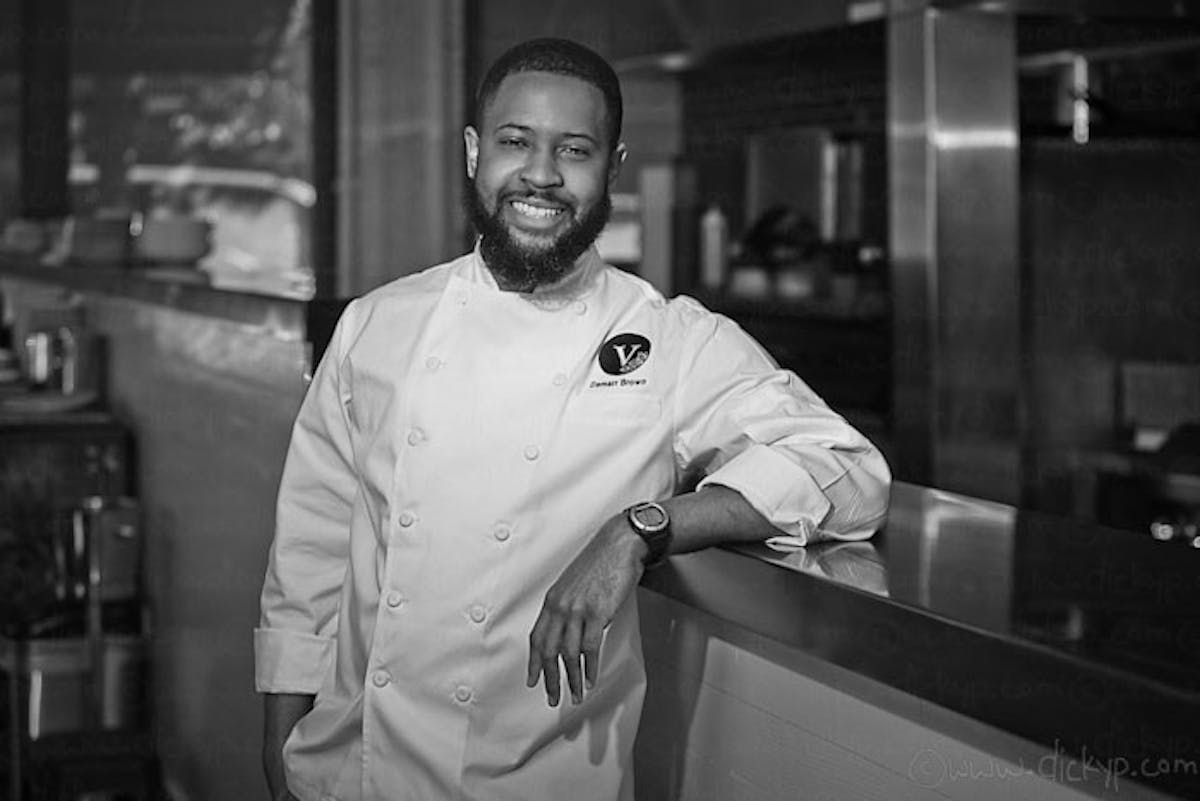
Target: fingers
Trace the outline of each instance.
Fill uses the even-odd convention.
[[[545,608],[543,608],[530,634],[530,642],[526,684],[530,688],[536,686],[541,670],[542,661],[541,656],[541,644],[545,630],[548,626],[547,614]]]
[[[563,627],[560,617],[550,613],[543,607],[530,638],[530,655],[527,676],[527,687],[535,687],[540,673],[544,678],[547,701],[551,707],[557,706],[561,696],[561,686],[558,659]]]
[[[583,630],[581,648],[584,664],[586,686],[589,691],[595,686],[599,673],[601,645],[603,641],[605,628],[604,622],[596,618],[589,618]]]
[[[572,615],[567,622],[563,639],[560,650],[573,703],[577,705],[581,702],[583,693],[583,683],[580,666],[581,639],[583,623],[578,615]]]
[[[587,616],[577,613],[566,615],[554,613],[544,607],[531,633],[526,683],[529,688],[535,687],[540,677],[544,679],[548,704],[553,707],[558,705],[562,694],[562,672],[566,674],[567,688],[574,704],[581,704],[585,690],[593,689],[599,674],[600,649],[604,633],[604,622],[598,618]],[[560,671],[560,658],[565,671]]]
[[[542,660],[542,669],[544,676],[544,682],[548,705],[555,708],[558,704],[561,696],[560,675],[557,657],[549,657]]]

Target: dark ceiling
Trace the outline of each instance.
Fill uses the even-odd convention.
[[[72,68],[76,73],[187,72],[241,72],[266,65],[288,21],[290,10],[297,0],[70,0],[70,32]],[[0,70],[9,71],[18,69],[20,33],[19,23],[22,0],[0,0]]]

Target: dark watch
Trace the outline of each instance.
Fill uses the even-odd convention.
[[[668,551],[672,538],[669,514],[662,505],[652,502],[641,502],[628,507],[625,512],[629,524],[648,546],[648,552],[643,561],[646,567],[655,567],[663,561]]]

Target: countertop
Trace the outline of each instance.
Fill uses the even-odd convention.
[[[119,265],[68,263],[61,266],[45,266],[33,257],[0,252],[0,279],[5,277],[59,286],[67,290],[112,295],[234,322],[255,325],[269,324],[282,329],[303,330],[308,301],[256,293],[215,288],[203,282],[180,278],[186,271],[170,268],[145,267],[136,269]]]
[[[1121,762],[1136,781],[1185,798],[1200,798],[1200,551],[1178,542],[1160,543],[1148,536],[897,482],[886,527],[865,543],[825,543],[785,554],[760,546],[732,546],[676,557],[643,579],[644,587],[922,699],[1042,745]]]

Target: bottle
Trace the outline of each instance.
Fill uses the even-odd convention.
[[[718,290],[724,285],[728,254],[728,225],[725,215],[714,201],[701,217],[700,276],[703,287],[707,289]]]

